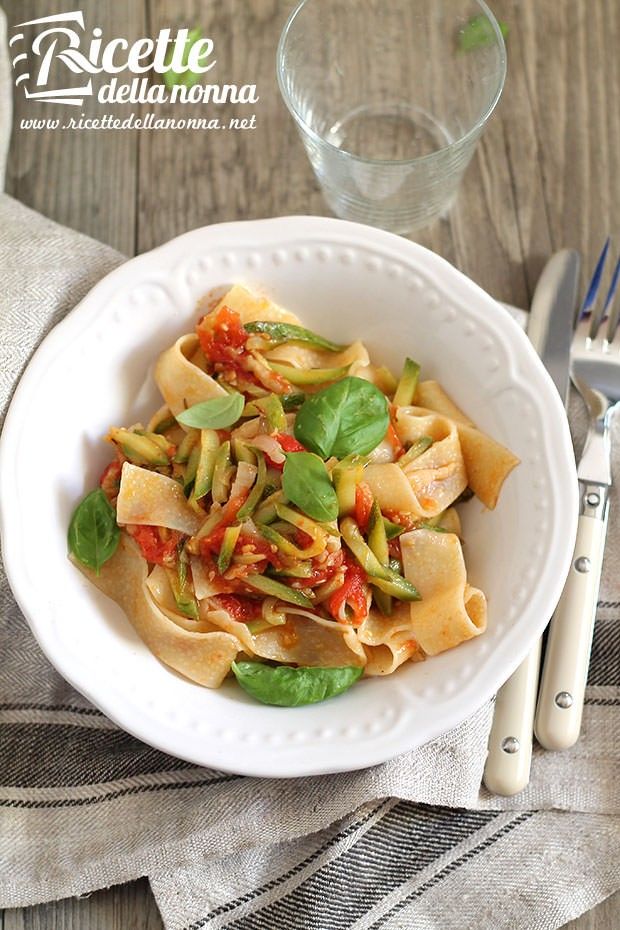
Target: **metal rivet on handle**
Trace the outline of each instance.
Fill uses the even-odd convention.
[[[589,558],[582,556],[575,560],[574,566],[577,571],[581,573],[586,573],[590,571],[591,567],[591,563]]]
[[[589,492],[586,496],[586,501],[588,505],[594,507],[599,505],[600,501],[600,495],[596,492]]]
[[[558,707],[563,709],[567,709],[571,707],[573,703],[573,698],[570,692],[562,691],[555,695],[555,702]]]
[[[512,737],[506,737],[502,742],[501,747],[503,751],[507,753],[512,754],[516,753],[520,748],[520,744],[518,738]]]

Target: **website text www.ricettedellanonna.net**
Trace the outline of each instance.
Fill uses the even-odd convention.
[[[256,128],[256,113],[250,116],[222,118],[218,117],[163,117],[150,112],[139,116],[133,113],[125,117],[120,117],[109,113],[94,117],[84,115],[76,116],[37,118],[21,118],[19,125],[21,129],[101,130],[112,129],[118,130],[141,129],[147,130],[164,129],[222,130],[250,130]]]

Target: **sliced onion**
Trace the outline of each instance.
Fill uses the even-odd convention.
[[[262,434],[253,438],[252,445],[266,453],[274,464],[280,464],[284,463],[286,458],[279,443],[271,436]]]
[[[257,473],[257,467],[247,462],[240,462],[238,465],[236,475],[229,495],[231,499],[238,497],[250,490],[255,480]]]

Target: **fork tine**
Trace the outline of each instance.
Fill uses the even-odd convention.
[[[603,320],[609,315],[606,338],[608,342],[612,343],[620,320],[620,304],[613,309],[612,304],[617,289],[620,282],[620,256],[616,264],[603,308]]]
[[[604,245],[600,255],[591,280],[578,316],[578,322],[584,319],[591,314],[592,310],[595,305],[600,287],[604,267],[610,244],[610,237],[608,237]],[[591,339],[595,337],[600,322],[593,313],[591,323],[590,333]]]

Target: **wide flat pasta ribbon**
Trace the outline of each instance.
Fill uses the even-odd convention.
[[[241,650],[241,644],[236,637],[220,630],[202,632],[200,623],[196,624],[197,631],[189,631],[170,619],[155,602],[147,586],[148,565],[134,541],[123,533],[115,554],[102,567],[98,575],[74,559],[74,563],[92,583],[121,607],[143,642],[158,659],[193,681],[210,688],[218,688],[229,671],[232,662]]]
[[[290,343],[275,347],[265,353],[265,357],[270,360],[287,363],[296,368],[307,370],[314,368],[336,368],[358,364],[362,366],[368,365],[369,361],[368,353],[362,342],[356,341],[339,352],[332,352],[328,350],[315,349],[304,345]]]
[[[430,380],[418,383],[415,401],[420,405],[444,415],[454,421],[457,428],[469,486],[480,500],[490,509],[495,508],[502,485],[509,474],[519,463],[519,458],[495,440],[478,429],[454,403],[438,382]]]
[[[423,436],[430,436],[434,442],[425,452],[403,467],[396,463],[369,464],[364,472],[364,480],[370,487],[382,510],[407,513],[419,519],[434,517],[450,506],[468,485],[456,424],[446,418],[418,407],[401,407],[396,410],[395,418],[396,430],[401,441],[408,445]]]
[[[467,583],[466,572],[460,541],[455,534],[423,529],[404,534],[400,537],[404,576],[417,587],[422,599],[409,605],[410,615],[410,632],[425,654],[430,656],[438,654],[482,633],[486,629],[487,615],[486,599],[483,593]]]
[[[358,640],[354,629],[350,626],[321,618],[314,619],[294,614],[284,608],[287,617],[286,624],[269,628],[257,634],[252,634],[245,623],[235,620],[226,610],[212,609],[207,600],[200,603],[200,615],[222,629],[236,636],[248,654],[278,662],[307,666],[335,667],[364,665],[366,660],[364,651]]]
[[[158,387],[171,413],[176,416],[190,406],[226,394],[226,390],[196,364],[196,360],[199,355],[199,340],[195,334],[187,334],[180,337],[169,349],[164,351],[159,357],[154,370],[154,377]]]
[[[224,296],[215,307],[214,313],[218,312],[221,308],[226,307],[239,314],[242,323],[258,321],[281,322],[300,325],[300,320],[292,313],[274,303],[266,297],[261,297],[253,294],[241,285],[234,285]],[[201,307],[201,301],[198,305],[198,311],[210,312],[210,307]]]
[[[364,646],[367,657],[367,662],[364,674],[370,677],[386,675],[390,674],[406,661],[420,661],[424,659],[424,654],[411,632],[411,618],[408,604],[394,600],[392,614],[386,618],[376,607],[371,607],[369,615],[358,629],[359,640]]]
[[[151,525],[173,529],[191,536],[197,532],[204,519],[195,512],[188,504],[180,484],[173,479],[150,470],[125,462],[122,469],[120,487],[117,502],[117,520],[118,524]]]

